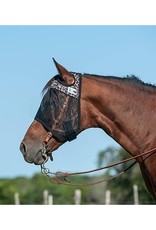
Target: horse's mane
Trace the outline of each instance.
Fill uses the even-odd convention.
[[[136,85],[134,86],[150,87],[154,89],[156,89],[156,86],[150,83],[145,83],[136,76],[134,75],[128,75],[125,77],[109,76],[105,76],[93,74],[84,73],[86,74],[81,75],[93,77],[103,78],[107,78],[121,81],[126,83]],[[59,78],[60,82],[61,80],[61,79],[59,75],[56,75],[47,82],[42,91],[43,94],[49,89],[54,78]]]
[[[156,89],[156,86],[150,83],[146,83],[139,79],[140,78],[134,75],[128,75],[125,77],[110,76],[106,76],[91,74],[86,73],[83,75],[87,76],[103,78],[107,78],[121,81],[126,83],[133,84],[137,86],[148,87],[152,87],[150,88]]]

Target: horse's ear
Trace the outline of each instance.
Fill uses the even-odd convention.
[[[68,84],[70,84],[68,85],[74,84],[75,80],[73,76],[69,71],[68,73],[68,70],[63,67],[63,66],[56,62],[57,61],[53,58],[54,63],[57,69],[59,74],[62,79],[63,80]]]

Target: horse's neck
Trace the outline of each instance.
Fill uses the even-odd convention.
[[[89,77],[84,77],[82,83],[81,110],[81,129],[83,130],[90,127],[97,127],[101,128],[110,136],[126,149],[133,155],[137,154],[139,152],[149,148],[152,140],[152,135],[153,125],[155,125],[156,119],[152,121],[150,115],[149,110],[154,111],[155,109],[151,107],[156,107],[156,97],[152,95],[148,96],[145,95],[130,84],[121,81],[121,80],[105,78]],[[149,101],[151,97],[153,102],[154,100],[155,105],[151,105]],[[156,116],[151,114],[152,118]]]

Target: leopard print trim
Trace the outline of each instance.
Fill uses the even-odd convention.
[[[54,79],[51,84],[51,88],[56,89],[68,95],[77,99],[79,98],[80,94],[80,74],[74,73],[72,73],[75,79],[75,81],[74,85],[70,86],[66,86],[61,84],[58,80]]]

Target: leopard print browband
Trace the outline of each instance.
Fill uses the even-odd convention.
[[[57,90],[62,92],[65,93],[65,94],[75,98],[78,99],[80,95],[80,80],[81,74],[76,73],[72,73],[75,79],[75,81],[73,85],[71,86],[67,86],[62,84],[62,83],[55,79],[52,82],[50,88],[57,89]]]

